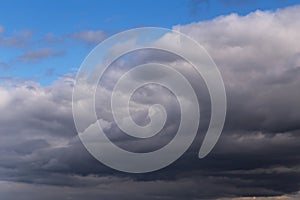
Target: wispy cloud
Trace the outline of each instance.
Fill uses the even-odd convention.
[[[22,30],[18,31],[14,31],[11,36],[7,37],[1,37],[0,40],[0,46],[18,47],[23,47],[27,46],[32,38],[33,34],[33,32],[29,30]],[[2,31],[3,33],[4,31],[4,27]],[[1,32],[1,27],[0,30]]]
[[[101,30],[85,30],[80,32],[71,34],[71,37],[78,40],[79,41],[84,43],[88,45],[96,44],[100,42],[106,38],[107,36],[106,32],[105,32]]]
[[[5,28],[4,27],[0,25],[0,34],[3,34],[5,32]]]
[[[42,48],[37,50],[31,51],[29,51],[21,55],[16,59],[19,61],[27,61],[32,62],[37,61],[48,58],[53,57],[61,56],[64,55],[64,51],[60,50],[56,50],[49,48]]]
[[[5,62],[0,62],[0,69],[8,69],[9,68],[9,64]]]
[[[55,35],[56,34],[50,33],[48,33],[42,37],[39,41],[39,42],[47,44],[60,44],[64,42],[64,39]]]

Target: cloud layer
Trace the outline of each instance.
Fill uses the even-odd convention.
[[[110,124],[111,116],[106,98],[111,91],[112,86],[128,66],[144,62],[159,61],[172,65],[182,71],[194,85],[202,102],[201,125],[198,138],[186,154],[172,165],[160,171],[141,175],[130,175],[114,171],[97,162],[85,149],[78,139],[71,112],[71,95],[74,84],[73,76],[65,76],[50,86],[43,87],[34,82],[10,83],[3,84],[0,88],[0,133],[0,172],[1,196],[8,200],[21,199],[91,199],[217,199],[259,196],[275,196],[288,199],[297,199],[297,193],[300,189],[300,159],[299,155],[300,141],[299,135],[300,113],[299,101],[300,73],[300,7],[293,7],[273,12],[257,11],[246,16],[239,16],[235,14],[219,17],[214,20],[173,27],[195,39],[205,47],[217,64],[223,76],[228,97],[228,113],[224,131],[216,147],[210,155],[201,161],[196,157],[209,117],[209,101],[203,82],[193,75],[191,68],[176,57],[166,54],[148,51],[142,52],[132,59],[124,59],[131,62],[126,64],[122,61],[118,62],[106,73],[107,77],[98,92],[99,96],[98,114],[103,116]],[[151,86],[136,93],[132,103],[133,117],[139,123],[147,122],[147,105],[157,102],[164,103],[172,116],[167,123],[166,132],[172,132],[178,122],[178,105],[170,93]],[[120,130],[112,123],[107,128],[107,133],[119,146],[135,151],[145,151],[149,148],[158,148],[170,140],[173,136],[168,134],[159,141],[154,140],[144,149],[146,143],[142,141],[130,141],[120,134]],[[82,32],[77,38],[90,42],[103,39],[102,33]],[[171,43],[163,37],[161,42]],[[193,55],[193,49],[186,49]]]

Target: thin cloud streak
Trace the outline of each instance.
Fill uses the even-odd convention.
[[[102,41],[107,37],[107,33],[101,30],[85,30],[80,32],[71,34],[71,37],[79,41],[80,42],[82,42],[87,45],[91,45],[96,44]]]
[[[31,51],[29,51],[21,55],[17,58],[18,61],[33,62],[34,62],[48,58],[55,57],[63,56],[65,53],[65,52],[60,50],[60,51],[55,50],[48,48],[42,48],[37,50]]]

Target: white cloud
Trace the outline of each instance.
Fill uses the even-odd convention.
[[[5,89],[0,88],[0,97],[1,95],[0,102],[0,108],[4,108],[6,106],[10,99],[10,96],[7,90]]]
[[[300,70],[299,59],[300,61],[300,24],[300,6],[295,6],[273,12],[267,12],[257,11],[244,16],[239,16],[235,14],[219,17],[213,20],[195,23],[187,25],[174,27],[175,30],[179,30],[195,39],[206,48],[218,66],[224,79],[229,101],[229,109],[236,110],[236,116],[238,113],[241,119],[230,119],[231,121],[236,120],[237,124],[242,123],[250,128],[259,128],[275,131],[281,131],[288,130],[288,127],[293,126],[300,123],[300,114],[298,99],[300,99],[300,93],[296,92],[300,84],[299,76]],[[193,55],[193,49],[187,49]],[[242,112],[246,115],[241,117]]]

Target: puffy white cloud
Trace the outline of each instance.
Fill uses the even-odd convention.
[[[226,16],[222,16],[210,21],[199,22],[183,26],[175,26],[174,29],[179,30],[195,39],[206,48],[218,66],[222,74],[224,79],[229,101],[229,109],[234,112],[239,119],[234,119],[229,115],[230,122],[238,124],[242,123],[244,128],[248,126],[251,129],[261,129],[269,131],[283,131],[287,130],[291,127],[298,127],[300,116],[298,100],[300,95],[297,91],[300,81],[298,77],[300,72],[300,65],[299,61],[300,55],[300,21],[299,6],[284,9],[280,9],[275,12],[267,12],[257,11],[244,16],[240,16],[233,14]],[[194,53],[191,48],[186,50]]]

